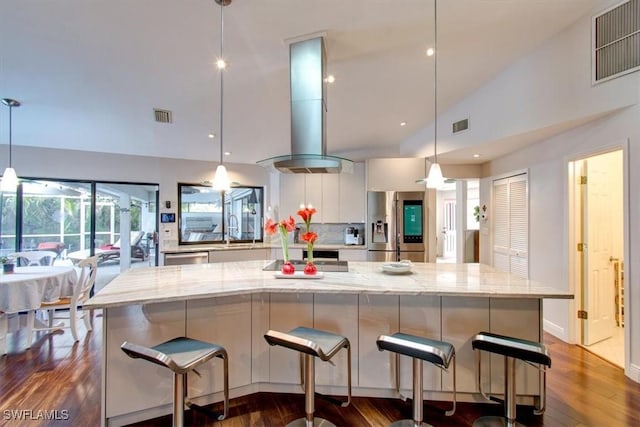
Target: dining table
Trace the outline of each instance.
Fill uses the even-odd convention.
[[[78,277],[76,268],[69,266],[28,266],[24,267],[16,267],[13,273],[0,274],[0,355],[6,354],[6,342],[9,329],[9,316],[16,313],[27,312],[38,309],[42,303],[54,302],[63,297],[71,296]]]

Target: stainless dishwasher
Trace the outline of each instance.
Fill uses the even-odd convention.
[[[181,253],[165,253],[164,265],[176,265],[195,264],[199,264],[208,263],[208,252],[185,252]]]

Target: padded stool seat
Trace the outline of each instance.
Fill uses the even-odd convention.
[[[184,337],[178,337],[150,348],[125,341],[121,346],[122,351],[132,358],[140,358],[169,369],[174,372],[173,426],[184,426],[184,410],[185,406],[205,412],[217,417],[218,421],[227,417],[229,404],[228,383],[228,360],[226,351],[222,346]],[[193,403],[189,402],[187,398],[187,373],[215,357],[223,359],[224,365],[224,413],[218,416]]]
[[[339,351],[343,348],[347,348],[347,370],[348,392],[347,400],[340,403],[342,407],[349,406],[351,399],[351,350],[349,340],[344,336],[312,328],[298,327],[286,333],[272,330],[267,331],[263,336],[269,345],[277,345],[297,351],[301,353],[301,376],[304,369],[304,376],[303,380],[305,393],[305,418],[297,419],[289,423],[286,427],[336,427],[333,423],[322,418],[314,417],[315,379],[315,356],[324,361],[328,361]]]
[[[472,348],[477,351],[477,366],[479,390],[486,399],[505,403],[505,417],[481,417],[474,422],[473,427],[514,426],[523,426],[516,422],[516,375],[515,364],[516,360],[522,360],[528,363],[537,365],[543,372],[540,392],[542,405],[533,412],[537,415],[544,413],[546,392],[546,368],[551,368],[551,358],[545,346],[538,342],[487,332],[479,332],[472,340]],[[481,360],[479,350],[501,355],[505,357],[504,400],[486,394],[482,389],[481,372]]]
[[[448,369],[452,361],[453,363],[453,408],[445,413],[449,416],[454,415],[456,407],[456,382],[455,359],[455,347],[447,342],[427,338],[403,333],[396,333],[392,335],[380,335],[376,342],[380,351],[385,350],[413,358],[413,420],[398,420],[390,426],[399,427],[412,427],[421,426],[426,427],[430,425],[423,422],[423,370],[422,361],[426,361],[434,364],[444,370]]]

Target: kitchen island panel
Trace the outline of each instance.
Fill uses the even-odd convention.
[[[479,392],[476,382],[475,360],[471,342],[472,337],[475,333],[485,330],[489,330],[490,324],[490,298],[460,297],[442,297],[442,340],[451,343],[456,348],[457,364],[457,391],[475,393]],[[453,390],[453,376],[450,372],[443,374],[443,389],[448,390]],[[483,370],[489,375],[489,363],[488,359],[483,362]],[[518,320],[519,327],[526,326]]]
[[[357,378],[359,357],[358,352],[358,295],[324,294],[314,294],[313,310],[314,316],[314,328],[338,334],[346,337],[350,341],[352,356],[351,368],[352,382]],[[316,384],[321,385],[345,387],[347,383],[347,354],[346,350],[341,350],[330,360],[334,364],[317,361],[316,366]]]
[[[290,293],[292,294],[270,294],[270,314],[268,327],[263,330],[263,334],[269,329],[285,332],[300,326],[313,328],[313,294]],[[299,363],[299,353],[295,351],[279,346],[269,346],[269,383],[300,384]]]
[[[169,369],[138,359],[132,359],[119,348],[125,340],[149,347],[185,334],[185,301],[118,307],[107,310],[103,313],[103,334],[105,341],[103,349],[106,372],[103,397],[106,401],[103,406],[108,418],[152,408],[159,410],[158,415],[164,414],[162,406],[170,409],[173,397],[173,374]]]
[[[433,296],[401,296],[399,301],[400,309],[399,331],[405,333],[437,340],[441,340],[441,298]],[[411,396],[411,392],[413,385],[413,373],[412,358],[406,357],[400,357],[400,379],[401,389],[406,396]],[[442,381],[442,371],[426,362],[423,368],[423,381],[425,389],[434,390],[440,390]]]
[[[541,342],[542,320],[540,314],[542,309],[540,300],[500,299],[490,299],[490,332],[530,340],[536,342]],[[537,395],[539,391],[539,369],[522,362],[516,362],[516,379],[517,395]],[[504,357],[497,355],[490,355],[491,363],[491,382],[490,389],[492,393],[502,394],[504,390]],[[529,328],[521,328],[520,322],[533,326]],[[483,357],[490,356],[483,353]]]
[[[390,295],[359,295],[359,336],[358,349],[360,359],[359,363],[358,386],[372,388],[394,390],[396,386],[395,371],[395,356],[389,352],[382,352],[378,350],[376,341],[380,334],[393,334],[399,330],[399,297]]]
[[[269,372],[270,350],[271,346],[265,341],[264,334],[269,328],[270,306],[270,294],[266,293],[252,294],[252,310],[251,317],[252,329],[251,333],[252,351],[252,366],[251,374],[253,383],[269,383]]]
[[[251,384],[252,355],[251,330],[251,311],[252,307],[250,294],[230,297],[203,299],[187,301],[186,314],[186,336],[196,339],[220,345],[226,349],[228,355],[229,371],[229,385],[231,389]],[[189,375],[190,396],[194,397],[203,396],[223,390],[223,360],[215,357],[212,361],[197,367],[201,377],[194,375]]]

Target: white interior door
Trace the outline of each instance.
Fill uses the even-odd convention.
[[[619,256],[619,252],[616,248],[616,237],[622,221],[621,200],[617,200],[618,189],[622,188],[621,160],[618,164],[616,154],[621,156],[621,152],[615,152],[589,158],[585,163],[586,184],[583,193],[584,235],[583,242],[587,245],[584,249],[584,265],[583,296],[587,314],[583,332],[583,345],[589,345],[608,338],[612,336],[615,328],[615,281],[612,259]]]
[[[443,214],[444,212],[443,221],[443,258],[455,258],[456,254],[456,200],[445,200],[443,206]]]

